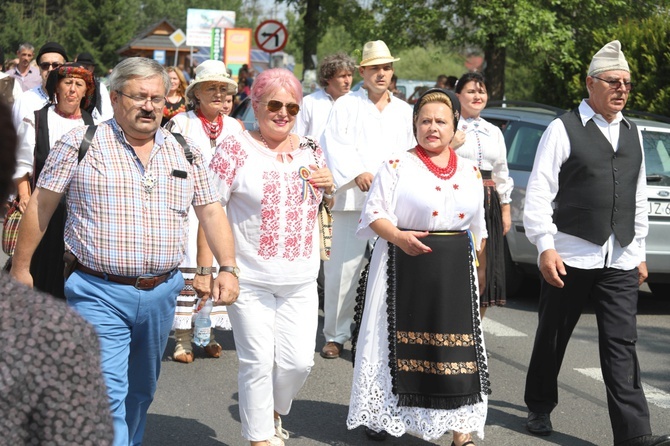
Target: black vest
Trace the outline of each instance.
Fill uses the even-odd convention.
[[[561,167],[559,175],[559,191],[556,197],[553,219],[559,231],[576,236],[598,245],[602,246],[613,232],[623,248],[633,241],[635,234],[636,191],[642,154],[636,125],[629,121],[621,121],[618,149],[615,153],[611,145],[591,119],[583,127],[578,109],[572,112],[566,113],[559,118],[563,122],[569,139],[571,150],[570,156]]]

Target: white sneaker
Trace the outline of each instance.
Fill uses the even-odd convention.
[[[289,434],[287,430],[283,429],[281,419],[280,417],[274,419],[275,435],[275,437],[281,439],[281,440],[285,440],[289,439]]]
[[[271,438],[265,441],[268,446],[285,446],[284,441],[276,436],[275,436]]]

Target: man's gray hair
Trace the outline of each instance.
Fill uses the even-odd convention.
[[[166,95],[169,90],[170,80],[166,69],[159,63],[155,60],[141,57],[131,57],[119,62],[112,71],[109,78],[110,91],[122,91],[128,81],[135,79],[146,79],[158,76],[162,78]]]
[[[21,52],[22,50],[26,50],[34,52],[35,48],[34,47],[31,43],[27,42],[25,42],[20,45],[17,52]]]
[[[321,87],[325,87],[328,85],[328,81],[332,79],[340,70],[345,70],[353,73],[356,67],[355,60],[345,53],[341,52],[325,57],[323,60],[319,68],[318,77],[318,82]]]

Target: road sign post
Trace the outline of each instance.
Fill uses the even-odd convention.
[[[184,33],[181,29],[178,29],[172,33],[169,37],[172,43],[175,45],[176,49],[175,51],[174,66],[178,66],[178,57],[179,47],[184,43],[186,39],[186,35]]]

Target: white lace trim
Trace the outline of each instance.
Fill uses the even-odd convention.
[[[370,363],[366,360],[357,358],[347,423],[348,430],[363,425],[377,431],[384,430],[397,438],[408,432],[419,434],[427,441],[434,440],[453,430],[463,433],[475,433],[480,439],[484,439],[484,426],[486,421],[488,397],[482,394],[483,402],[473,405],[464,406],[454,410],[444,410],[397,406],[398,397],[392,393],[390,369],[382,363]]]

